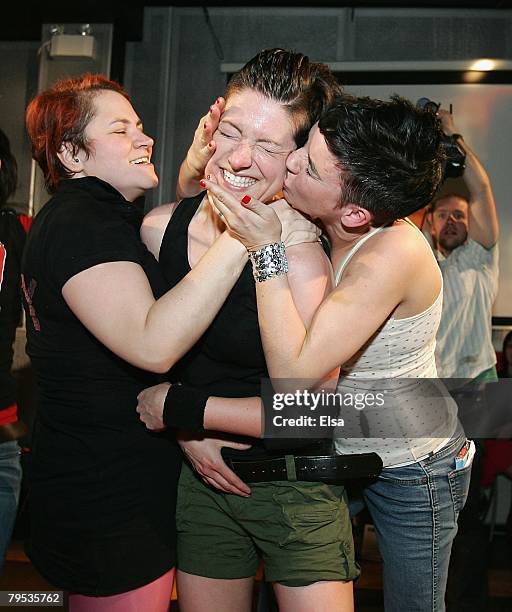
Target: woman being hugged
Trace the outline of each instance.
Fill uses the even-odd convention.
[[[228,446],[227,438],[214,440],[216,434],[205,430],[202,440],[181,440],[183,449],[202,479],[185,462],[180,478],[177,511],[180,609],[186,612],[199,612],[208,608],[230,612],[251,611],[254,578],[260,558],[264,563],[266,580],[274,583],[280,609],[296,612],[317,609],[352,610],[352,582],[359,572],[354,562],[351,528],[343,487],[312,479],[287,480],[287,476],[264,470],[271,460],[283,461],[284,455],[323,455],[326,449],[310,440],[282,440],[272,449],[255,439],[250,450],[225,449],[223,456],[239,468],[258,466],[258,479],[248,478],[250,489],[221,463],[218,452],[220,446]],[[286,158],[306,139],[310,128],[341,88],[325,65],[310,62],[305,55],[270,48],[257,54],[230,80],[224,98],[215,104],[196,132],[196,142],[182,167],[179,194],[190,193],[185,177],[202,178],[202,160],[214,150],[204,172],[236,198],[257,198],[273,208],[281,219],[296,214],[279,196],[286,173]],[[171,371],[172,386],[159,386],[140,394],[138,411],[149,427],[176,426],[175,416],[185,410],[190,417],[189,427],[260,436],[260,420],[247,430],[243,426],[260,407],[260,382],[268,376],[259,332],[253,274],[248,263],[216,319],[198,343]],[[171,286],[200,262],[203,254],[225,225],[204,191],[197,196],[155,209],[144,218],[142,238],[158,259]],[[319,241],[306,244],[287,245],[290,284],[297,309],[308,326],[319,303],[331,289],[331,267]],[[204,134],[218,121],[223,108],[211,148]]]

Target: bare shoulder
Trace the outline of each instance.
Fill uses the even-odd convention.
[[[164,204],[163,204],[154,208],[145,215],[143,222],[143,226],[158,227],[166,227],[179,202],[173,202]]]
[[[374,287],[384,284],[403,288],[405,294],[409,288],[422,276],[419,271],[431,273],[436,279],[439,275],[438,268],[429,245],[418,229],[405,222],[400,222],[369,238],[354,255],[348,264],[339,287],[347,284],[368,285]]]
[[[441,275],[430,246],[419,230],[406,223],[401,222],[374,236],[365,243],[350,262],[339,286],[355,286],[371,289],[375,297],[381,294],[380,298],[383,302],[389,298],[388,306],[392,306],[397,318],[412,316],[422,312],[436,299],[441,289]]]
[[[140,232],[141,238],[144,243],[150,252],[158,259],[160,248],[165,231],[170,220],[178,204],[176,201],[172,203],[164,204],[154,208],[149,212],[144,217]]]
[[[362,257],[374,257],[381,261],[383,266],[393,265],[398,267],[402,273],[414,272],[420,264],[427,261],[435,265],[430,246],[420,230],[406,222],[400,221],[371,238],[361,249],[360,253]]]

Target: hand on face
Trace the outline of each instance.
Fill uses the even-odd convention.
[[[208,198],[216,210],[221,214],[229,229],[244,245],[249,250],[255,250],[264,245],[281,241],[281,223],[274,209],[253,198],[245,196],[240,200],[229,192],[210,180],[203,180],[202,185],[208,189]]]
[[[283,198],[269,204],[277,214],[281,223],[282,228],[281,239],[284,243],[286,247],[308,242],[317,242],[322,232],[318,226],[308,220],[299,212],[292,208]]]
[[[200,119],[198,126],[195,131],[193,141],[187,153],[186,160],[190,170],[198,177],[204,176],[205,169],[209,161],[216,149],[216,143],[213,138],[225,107],[225,102],[224,98],[220,97],[210,107],[209,112]]]
[[[208,196],[211,204],[222,216],[231,232],[236,235],[248,250],[254,250],[263,245],[281,241],[288,247],[301,243],[318,241],[321,234],[321,230],[288,204],[283,198],[266,205],[253,198],[246,196],[240,200],[224,189],[211,181],[203,182],[208,188]]]

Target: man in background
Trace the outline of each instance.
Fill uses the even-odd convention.
[[[468,384],[482,381],[497,380],[495,351],[492,342],[492,308],[498,289],[498,244],[499,225],[491,184],[487,173],[474,152],[457,132],[451,114],[442,110],[438,112],[446,135],[454,135],[458,145],[466,153],[466,165],[462,176],[470,194],[467,198],[457,194],[444,194],[434,201],[427,217],[431,236],[444,281],[444,299],[441,321],[436,340],[436,363],[439,377],[461,379]],[[486,610],[487,588],[487,534],[483,523],[482,492],[480,481],[483,452],[483,440],[475,439],[476,449],[468,498],[459,518],[459,532],[453,544],[447,595],[447,603],[449,612],[470,610],[477,612]]]

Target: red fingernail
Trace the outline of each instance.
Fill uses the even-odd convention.
[[[202,178],[199,182],[200,186],[204,188],[206,187],[206,184],[204,180]]]
[[[245,195],[241,200],[241,201],[243,204],[247,204],[251,201],[251,197],[249,195]]]
[[[203,128],[206,129],[207,129],[208,125],[209,124],[205,123],[204,124]]]
[[[219,96],[216,100],[216,104],[219,104],[220,102],[220,98]]]
[[[210,111],[210,115],[213,111],[213,106],[210,106],[209,113]]]

